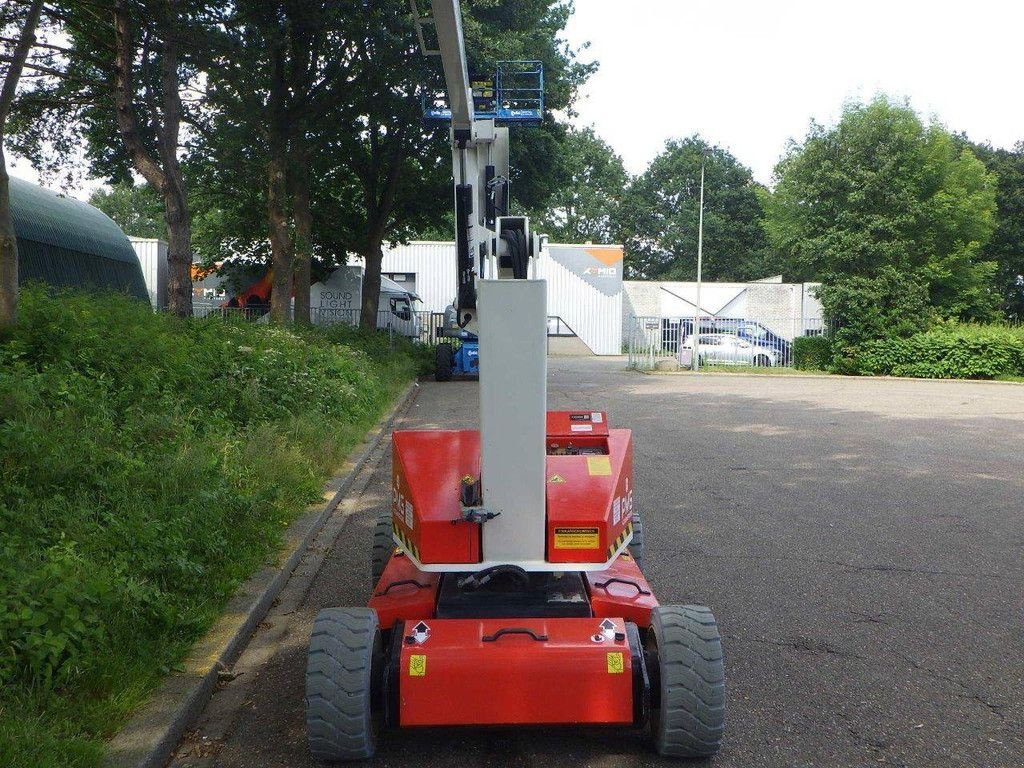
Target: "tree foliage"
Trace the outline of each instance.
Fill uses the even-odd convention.
[[[995,276],[995,289],[999,296],[1005,316],[1012,320],[1024,320],[1024,140],[1012,150],[994,148],[989,145],[969,144],[972,151],[998,179],[996,194],[996,229],[982,252],[982,258],[997,265]]]
[[[91,195],[88,202],[111,218],[128,236],[167,240],[167,231],[163,203],[148,185],[138,185],[123,182],[114,185],[109,189],[99,189]]]
[[[557,243],[613,243],[617,234],[621,205],[630,180],[620,157],[590,127],[582,130],[568,130],[562,140],[556,171],[552,175],[559,183],[542,208],[533,216],[532,225],[538,232],[549,234]]]
[[[771,242],[782,257],[790,274],[797,279],[835,281],[850,275],[872,280],[888,267],[927,285],[930,302],[942,317],[990,318],[997,300],[990,288],[996,265],[985,257],[984,248],[995,228],[995,179],[969,149],[962,149],[940,125],[925,125],[911,108],[880,97],[869,104],[848,105],[839,124],[830,130],[813,123],[804,143],[793,146],[777,167],[775,192],[766,198],[766,229]]]
[[[756,183],[750,170],[725,149],[710,144],[698,135],[683,140],[667,142],[664,150],[632,184],[623,202],[620,220],[620,233],[626,248],[628,273],[636,279],[693,280],[696,276],[701,165],[705,163],[703,278],[711,280],[745,280],[765,277],[769,268],[766,258],[766,241],[762,226],[763,213]]]
[[[442,83],[435,59],[422,57],[406,3],[399,0],[323,2],[304,1],[283,3],[246,2],[229,6],[213,27],[209,62],[208,108],[198,121],[198,139],[188,162],[202,204],[196,245],[208,262],[239,252],[255,260],[266,259],[276,238],[275,277],[290,269],[290,251],[301,243],[299,199],[308,197],[310,257],[325,264],[342,263],[350,252],[365,258],[363,321],[375,324],[382,245],[443,227],[450,208],[451,167],[446,130],[423,126],[420,95]],[[558,39],[572,6],[559,0],[473,1],[462,4],[470,65],[485,72],[498,59],[539,58],[546,63],[546,102],[551,110],[568,108],[578,85],[590,70]],[[517,200],[530,204],[548,196],[560,128],[552,124],[538,129],[515,129],[512,134],[513,190]],[[269,243],[254,216],[264,210],[276,220]]]
[[[930,305],[927,286],[917,274],[904,272],[886,264],[873,276],[842,276],[825,284],[817,291],[825,316],[833,328],[834,346],[838,353],[873,339],[907,337],[931,328],[934,321],[934,311]]]

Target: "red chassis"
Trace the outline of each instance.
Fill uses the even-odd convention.
[[[548,412],[546,446],[546,572],[528,572],[517,566],[485,563],[481,543],[483,523],[472,520],[480,490],[480,437],[475,430],[398,431],[393,437],[392,513],[379,519],[375,542],[401,542],[399,547],[380,546],[374,562],[375,585],[367,608],[322,610],[314,625],[307,664],[306,693],[307,726],[312,754],[323,759],[362,759],[374,755],[379,724],[392,727],[472,725],[594,724],[650,727],[656,750],[669,756],[708,756],[718,750],[724,721],[724,676],[719,636],[711,612],[699,606],[659,606],[638,564],[641,524],[633,505],[631,431],[610,428],[602,411]]]
[[[421,570],[437,564],[474,566],[481,561],[481,524],[464,520],[458,489],[480,477],[478,431],[404,431],[394,433],[392,528],[402,547],[389,561],[368,604],[378,616],[380,629],[403,638],[391,655],[388,679],[398,696],[390,717],[395,725],[588,723],[629,724],[643,718],[644,669],[632,661],[642,653],[636,626],[647,628],[656,601],[640,569],[625,550],[632,531],[632,447],[630,430],[610,430],[604,412],[549,412],[547,420],[547,558],[553,569],[601,568],[577,573],[551,588],[540,585],[534,600],[508,602],[505,615],[494,615],[506,592],[487,592],[486,605],[457,594],[450,605],[440,583],[457,577]],[[569,610],[552,610],[551,589]]]

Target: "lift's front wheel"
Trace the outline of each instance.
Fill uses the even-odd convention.
[[[307,732],[311,752],[315,758],[326,761],[359,760],[372,758],[376,748],[384,658],[380,629],[376,612],[368,608],[329,608],[321,611],[315,619],[307,660],[305,701]]]
[[[454,357],[454,350],[452,344],[445,342],[440,342],[435,349],[435,380],[441,382],[451,381],[453,375]]]
[[[684,606],[661,606],[652,610],[652,625],[648,634],[645,652],[648,668],[652,674],[652,697],[651,728],[654,745],[660,755],[672,757],[706,757],[718,753],[724,730],[725,706],[725,688],[722,649],[716,622],[710,610],[702,606],[688,605]]]

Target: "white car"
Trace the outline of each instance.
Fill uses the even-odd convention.
[[[698,365],[730,365],[768,367],[779,366],[779,353],[770,347],[756,345],[733,334],[700,334],[698,344]],[[680,357],[692,361],[693,349],[693,335],[689,335],[680,345]]]

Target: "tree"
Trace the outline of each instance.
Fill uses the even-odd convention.
[[[998,179],[996,194],[996,229],[982,252],[982,260],[996,262],[995,290],[999,296],[1004,314],[1009,320],[1024,320],[1024,140],[1012,150],[997,149],[987,145],[967,143],[973,152]]]
[[[880,97],[867,105],[848,105],[838,125],[830,130],[813,123],[803,144],[794,144],[776,168],[776,188],[766,199],[766,232],[796,279],[833,281],[848,276],[876,278],[886,266],[917,276],[928,286],[930,301],[941,317],[990,318],[996,297],[989,288],[996,264],[984,258],[983,250],[995,226],[995,179],[969,149],[959,149],[950,134],[938,125],[925,126],[911,108]]]
[[[167,240],[167,231],[163,205],[160,199],[148,185],[136,185],[124,182],[113,185],[109,190],[99,189],[90,196],[89,203],[107,215],[129,236]]]
[[[183,108],[181,92],[190,76],[182,64],[182,47],[187,45],[189,24],[198,16],[202,5],[192,0],[67,0],[46,10],[53,24],[59,27],[66,44],[47,44],[45,61],[30,66],[40,79],[20,97],[17,148],[39,168],[53,168],[67,162],[78,150],[82,136],[88,139],[87,155],[93,172],[114,182],[130,182],[133,170],[144,178],[163,202],[168,244],[168,310],[183,317],[191,314],[191,216],[179,156]]]
[[[532,225],[536,231],[549,234],[555,242],[576,243],[592,242],[602,244],[612,243],[615,239],[620,210],[629,180],[621,159],[590,127],[582,130],[568,130],[563,138],[556,171],[560,184],[546,202],[546,207],[532,217]]]
[[[763,212],[751,171],[725,149],[711,145],[697,135],[684,140],[671,140],[643,173],[634,181],[625,197],[620,218],[620,230],[626,250],[628,273],[635,278],[689,280],[696,278],[701,164],[705,161],[705,186],[703,278],[717,280],[745,280],[766,277],[766,243],[762,225]]]
[[[24,15],[11,54],[2,56],[7,65],[0,92],[0,329],[13,326],[17,319],[18,275],[18,256],[17,241],[10,210],[9,182],[4,151],[4,141],[7,119],[14,101],[18,86],[26,61],[35,42],[35,35],[43,7],[43,0],[32,0]],[[3,40],[11,39],[7,32],[16,28],[18,19],[12,10],[4,9],[0,14],[0,31],[4,32]]]
[[[202,175],[200,194],[217,213],[215,222],[257,259],[262,247],[251,240],[251,205],[241,207],[236,200],[253,198],[253,173],[265,173],[275,155],[286,159],[270,177],[282,186],[272,192],[280,203],[267,207],[271,225],[275,279],[290,280],[292,247],[308,240],[311,251],[326,260],[343,260],[350,251],[365,258],[361,324],[376,326],[383,243],[400,241],[443,223],[450,208],[452,171],[446,130],[423,125],[420,96],[441,82],[436,60],[421,56],[407,3],[397,0],[324,2],[252,3],[232,5],[217,22],[208,65],[210,110],[199,120],[195,161],[212,172]],[[572,5],[556,0],[517,0],[505,3],[477,0],[463,4],[467,47],[479,69],[492,68],[496,59],[542,58],[545,62],[547,105],[553,110],[565,110],[590,66],[578,65],[558,37]],[[547,125],[541,128],[513,130],[513,192],[520,204],[532,205],[551,192],[543,179],[550,176],[558,127]],[[528,160],[539,164],[547,174],[518,182]],[[286,84],[274,91],[272,75]],[[287,292],[275,284],[274,295],[287,297]],[[295,281],[297,313],[300,287]],[[264,203],[272,197],[268,183]]]

